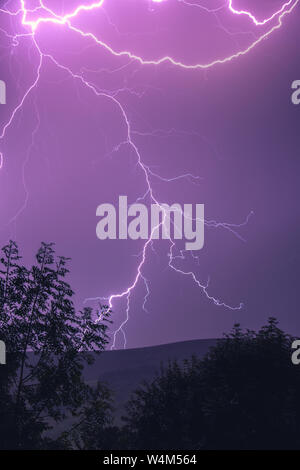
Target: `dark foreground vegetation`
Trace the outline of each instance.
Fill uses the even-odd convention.
[[[56,257],[51,244],[43,244],[38,252],[35,265],[29,269],[22,265],[16,244],[11,241],[2,251],[0,278],[0,340],[5,341],[7,349],[7,365],[0,365],[0,449],[63,449],[134,450],[163,449],[173,450],[222,449],[300,449],[300,400],[300,367],[294,366],[291,360],[291,337],[280,329],[274,317],[258,332],[243,330],[237,325],[215,345],[203,359],[193,357],[182,363],[171,362],[163,366],[152,382],[142,384],[133,394],[127,405],[122,427],[114,425],[113,412],[113,395],[104,384],[98,383],[91,387],[83,380],[82,369],[93,361],[94,354],[103,351],[108,341],[107,330],[111,312],[107,306],[101,307],[101,315],[87,308],[80,312],[76,311],[72,302],[73,292],[66,280],[68,259]],[[53,428],[62,430],[55,438],[51,437]]]

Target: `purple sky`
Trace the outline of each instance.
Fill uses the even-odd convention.
[[[41,241],[55,241],[58,253],[72,258],[70,281],[76,293],[76,303],[80,308],[86,298],[105,297],[122,292],[133,284],[141,258],[142,241],[101,241],[96,238],[96,207],[103,203],[117,203],[119,195],[127,195],[130,203],[144,195],[147,185],[133,145],[118,145],[126,140],[126,123],[120,107],[125,111],[132,131],[131,136],[144,165],[166,180],[188,173],[201,177],[196,181],[181,179],[169,182],[151,176],[151,186],[157,201],[169,203],[205,203],[205,220],[231,224],[243,224],[252,210],[248,223],[236,230],[240,238],[222,225],[205,228],[205,245],[194,260],[188,252],[184,260],[173,261],[174,268],[192,273],[203,286],[210,279],[207,294],[232,307],[245,304],[241,311],[215,305],[189,275],[183,275],[168,267],[168,242],[157,241],[147,251],[141,275],[148,281],[149,294],[142,278],[129,296],[130,318],[123,328],[130,348],[184,340],[219,336],[237,321],[250,328],[261,326],[270,315],[279,317],[282,327],[295,334],[300,334],[298,307],[299,251],[299,189],[300,107],[291,104],[291,82],[300,78],[299,53],[299,5],[284,18],[282,26],[248,53],[232,61],[203,70],[189,70],[166,63],[159,65],[143,65],[127,56],[118,57],[94,41],[62,25],[40,24],[33,36],[20,37],[16,46],[11,36],[32,31],[21,27],[22,16],[0,12],[0,78],[7,83],[7,105],[0,105],[0,133],[36,77],[39,58],[37,46],[44,55],[39,80],[27,97],[0,141],[4,159],[0,175],[0,241],[2,245],[10,238],[16,239],[26,262],[30,262]],[[102,8],[78,14],[71,26],[92,34],[116,51],[128,51],[147,60],[157,60],[166,55],[186,64],[205,63],[224,58],[245,49],[278,22],[278,18],[264,26],[256,26],[246,15],[238,16],[229,11],[226,0],[197,1],[195,7],[176,0],[154,3],[149,0],[105,0]],[[263,20],[283,5],[283,1],[242,0],[234,2],[235,9],[249,9],[257,19]],[[117,330],[126,318],[126,296],[113,302],[113,331]],[[51,0],[43,2],[59,15],[73,11],[80,2]],[[20,2],[3,2],[0,6],[16,12]],[[124,347],[124,335],[120,331],[116,337],[116,348]],[[98,97],[82,80],[101,93]],[[28,7],[35,8],[39,1],[27,2]],[[208,12],[198,6],[205,6],[219,11]]]

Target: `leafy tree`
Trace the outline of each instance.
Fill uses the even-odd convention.
[[[207,427],[207,439],[206,444],[207,448],[230,449],[275,449],[300,448],[300,442],[298,428],[300,421],[300,405],[297,397],[300,392],[300,370],[291,363],[291,346],[293,339],[279,328],[276,319],[270,318],[268,324],[256,332],[248,330],[243,332],[239,325],[235,325],[233,331],[222,340],[218,344],[199,365],[199,374],[201,387],[205,392],[205,399],[202,405],[206,417]]]
[[[198,406],[201,399],[198,388],[198,363],[196,359],[186,360],[182,367],[176,362],[170,362],[167,367],[162,367],[160,373],[152,383],[145,382],[135,392],[127,405],[127,415],[123,418],[125,425],[122,432],[127,436],[129,448],[134,449],[193,449],[197,444],[203,428],[203,416],[202,409]]]
[[[2,251],[0,278],[0,339],[5,341],[8,353],[7,365],[0,367],[0,448],[9,449],[44,448],[55,445],[47,437],[47,433],[55,423],[61,422],[68,416],[72,416],[80,421],[89,403],[95,401],[95,392],[99,402],[109,402],[108,391],[98,386],[95,390],[85,383],[82,374],[84,366],[93,362],[95,353],[101,352],[107,343],[107,329],[110,313],[108,306],[101,307],[101,312],[96,312],[99,320],[95,321],[95,313],[89,307],[79,312],[75,310],[72,298],[74,293],[65,279],[68,272],[67,265],[68,259],[63,257],[55,257],[53,244],[42,243],[36,257],[36,263],[30,269],[20,264],[20,258],[17,245],[11,241]]]
[[[120,430],[115,426],[113,426],[113,410],[110,391],[103,384],[100,384],[93,390],[91,398],[84,406],[79,420],[68,430],[62,434],[61,441],[64,442],[64,447],[69,449],[86,450],[102,450],[117,449],[120,437]]]
[[[129,448],[138,449],[291,449],[300,449],[300,439],[298,430],[300,422],[300,404],[298,398],[300,391],[300,369],[291,363],[291,349],[292,337],[280,330],[275,319],[271,318],[267,324],[257,332],[241,329],[239,325],[235,325],[232,332],[219,341],[202,360],[194,358],[181,365],[172,363],[162,370],[152,383],[144,383],[134,394],[128,403],[123,432],[129,437]]]

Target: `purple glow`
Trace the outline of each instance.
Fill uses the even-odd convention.
[[[74,263],[73,280],[79,303],[107,300],[116,313],[112,347],[126,346],[125,327],[129,329],[130,309],[151,316],[156,304],[165,302],[184,285],[189,299],[196,305],[203,301],[202,310],[218,309],[231,320],[243,314],[243,288],[235,295],[235,282],[213,289],[211,272],[219,269],[218,253],[225,237],[228,247],[221,254],[223,269],[228,269],[227,250],[235,256],[235,247],[249,238],[250,222],[255,219],[257,202],[254,197],[238,207],[234,196],[231,202],[232,211],[214,196],[213,185],[203,191],[201,183],[206,171],[214,181],[212,168],[223,159],[214,140],[193,125],[199,117],[197,113],[188,126],[178,110],[178,128],[168,124],[172,111],[163,113],[157,125],[155,117],[160,111],[161,96],[168,93],[168,79],[176,96],[185,80],[190,82],[192,95],[206,83],[208,71],[216,82],[233,67],[238,77],[240,67],[245,68],[245,60],[255,61],[254,51],[283,26],[283,21],[296,12],[298,1],[276,2],[276,10],[269,12],[240,9],[233,0],[207,8],[198,3],[167,1],[151,10],[148,1],[116,2],[69,2],[65,13],[62,2],[24,1],[7,2],[0,13],[4,24],[0,31],[6,40],[3,57],[11,80],[22,61],[18,54],[26,53],[24,81],[29,83],[23,87],[20,77],[15,81],[16,103],[3,118],[0,159],[1,176],[7,183],[2,186],[3,200],[9,200],[14,178],[18,178],[19,189],[11,206],[3,208],[3,240],[9,235],[26,246],[27,257],[39,240],[53,239],[64,254],[72,256]],[[209,239],[213,229],[222,236],[215,242],[218,247],[196,256],[185,252],[175,240],[158,243],[149,238],[145,243],[118,243],[102,242],[101,248],[95,237],[95,209],[99,203],[116,200],[119,194],[128,194],[132,202],[138,199],[157,204],[176,201],[179,190],[188,201],[205,203],[214,206],[205,222]],[[167,342],[167,333],[156,332],[157,319],[144,321],[153,328],[152,340],[147,338],[147,327],[142,336],[142,344]],[[160,281],[167,285],[154,297],[151,285],[167,271],[172,280]],[[25,120],[22,145],[14,139],[20,118]],[[21,163],[15,171],[8,161],[11,153],[20,154]],[[204,333],[197,325],[194,337],[212,336],[213,326]],[[134,339],[141,329],[135,327],[129,346],[140,344],[140,339]],[[80,228],[76,234],[77,208],[71,205],[75,200],[80,209]],[[178,331],[177,338],[184,339],[193,335],[194,329],[192,325],[183,336]],[[207,114],[212,121],[211,135],[215,120],[208,110],[201,118],[204,128]],[[44,153],[45,165],[39,159],[36,166],[31,162],[40,152]],[[157,271],[155,258],[164,259],[164,268]],[[198,147],[204,156],[205,165],[198,165]],[[185,41],[180,41],[175,26],[186,33]],[[49,199],[39,181],[42,174],[45,179]],[[102,187],[98,189],[96,177],[104,172]],[[44,212],[43,203],[52,213],[50,223]],[[190,156],[177,153],[176,145],[181,146]],[[166,316],[166,325],[172,321],[172,307]],[[108,278],[104,279],[100,266],[103,261]],[[202,27],[190,34],[190,30],[197,25],[198,20]],[[83,256],[85,244],[89,244],[87,259]],[[238,136],[233,132],[233,142],[240,145]],[[101,112],[101,127],[94,128]],[[161,141],[161,146],[152,152],[157,140]],[[175,160],[167,159],[173,150],[176,156]],[[162,21],[166,17],[170,18],[171,27]],[[177,276],[181,284],[178,288],[173,276]],[[179,324],[181,307],[175,315]],[[99,266],[93,254],[99,252]],[[218,102],[212,104],[218,114]],[[43,147],[48,140],[51,149]],[[186,26],[188,17],[193,26]],[[155,152],[160,153],[160,160],[156,159]],[[75,234],[76,243],[69,242]],[[98,279],[104,286],[97,287]],[[213,88],[208,91],[213,98]],[[245,28],[240,32],[233,28]],[[58,202],[65,207],[57,208]],[[134,22],[135,14],[140,20]],[[66,183],[69,191],[63,190]]]

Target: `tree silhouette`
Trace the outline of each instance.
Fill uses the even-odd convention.
[[[62,434],[61,440],[64,444],[64,448],[76,450],[102,450],[117,449],[120,437],[120,430],[115,426],[113,426],[113,409],[110,391],[102,384],[98,384],[96,388],[92,392],[90,399],[83,407],[80,418],[72,427]]]
[[[126,424],[123,429],[123,433],[127,436],[128,445],[130,449],[166,449],[170,450],[193,449],[197,447],[199,440],[204,429],[202,408],[200,406],[202,395],[199,391],[198,380],[198,361],[195,357],[190,360],[186,360],[182,366],[175,362],[170,362],[166,367],[162,366],[160,372],[152,383],[143,382],[140,388],[136,390],[128,403],[126,408],[127,414],[123,419]]]
[[[29,269],[21,264],[17,244],[11,241],[2,250],[0,277],[0,339],[6,343],[7,351],[7,365],[0,367],[0,448],[7,449],[45,448],[53,445],[46,433],[54,424],[62,421],[68,416],[75,416],[81,423],[88,404],[94,401],[96,392],[98,403],[102,400],[107,404],[109,400],[108,392],[103,386],[93,389],[84,382],[82,375],[84,366],[93,362],[94,354],[102,351],[107,343],[107,329],[110,313],[109,308],[105,306],[101,308],[100,320],[95,321],[95,314],[89,307],[79,312],[75,310],[72,299],[73,291],[65,279],[68,272],[67,265],[68,259],[63,257],[55,257],[53,244],[42,243],[36,257],[36,264]]]
[[[202,406],[206,416],[207,428],[207,439],[206,444],[207,448],[230,449],[300,449],[300,442],[298,428],[300,421],[300,406],[298,398],[300,391],[300,369],[293,365],[291,359],[291,346],[293,338],[279,329],[276,318],[270,318],[268,324],[256,332],[248,330],[243,332],[239,325],[235,326],[232,332],[221,341],[199,365],[199,373],[201,380],[201,386],[205,393],[205,399]]]
[[[300,393],[300,369],[293,365],[291,359],[291,348],[292,338],[279,329],[276,319],[271,318],[266,326],[255,332],[248,330],[244,331],[236,324],[231,333],[219,341],[202,360],[193,358],[183,364],[171,363],[161,371],[152,383],[144,383],[134,394],[128,404],[123,431],[129,438],[129,448],[134,449],[285,449],[300,449],[300,439],[298,429],[300,422],[300,405],[298,397]]]

